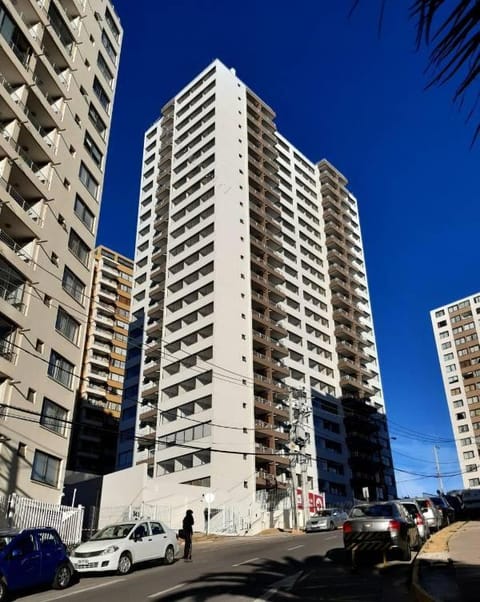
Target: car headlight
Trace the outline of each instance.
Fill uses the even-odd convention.
[[[119,547],[114,545],[113,545],[111,546],[110,546],[101,552],[101,555],[104,555],[111,554],[119,550]]]

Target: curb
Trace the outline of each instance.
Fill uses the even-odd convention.
[[[438,599],[424,589],[420,582],[420,564],[422,560],[422,556],[426,556],[428,552],[422,548],[422,549],[416,556],[413,563],[411,588],[413,592],[414,598],[417,602],[438,602]],[[440,540],[444,552],[448,552],[448,543],[451,537],[461,529],[467,523],[463,521],[462,522],[454,523],[452,525],[437,532],[432,535],[425,545],[428,547],[429,542],[431,543],[436,539]]]

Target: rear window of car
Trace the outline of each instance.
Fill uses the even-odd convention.
[[[363,506],[357,506],[352,509],[351,516],[352,518],[367,517],[382,517],[389,518],[393,517],[394,513],[394,509],[392,505],[388,504],[377,504],[379,505]]]
[[[415,504],[402,503],[403,506],[406,510],[410,516],[415,517],[419,513]]]
[[[422,510],[426,509],[430,506],[429,501],[430,500],[422,499],[418,499],[417,502]]]
[[[435,497],[431,498],[434,503],[439,506],[446,506],[446,505],[443,499],[439,497]]]

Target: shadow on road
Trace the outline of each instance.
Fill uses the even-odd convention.
[[[374,602],[388,599],[391,602],[404,602],[410,599],[408,595],[410,568],[408,563],[389,563],[379,566],[378,557],[364,558],[354,572],[343,548],[329,550],[325,556],[316,555],[300,560],[290,557],[285,557],[279,561],[264,559],[253,561],[238,568],[227,571],[209,572],[190,580],[185,580],[182,587],[158,597],[155,602],[172,602],[188,600],[201,602],[214,599],[218,596],[227,595],[253,599],[263,597],[268,592],[268,599],[278,602],[311,601]],[[392,583],[396,584],[397,594],[392,596]],[[185,573],[186,578],[188,574],[187,563]]]

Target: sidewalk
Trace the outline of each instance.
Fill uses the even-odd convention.
[[[480,522],[469,521],[455,523],[435,534],[421,550],[414,562],[412,585],[415,598],[418,602],[477,602],[480,598]]]

